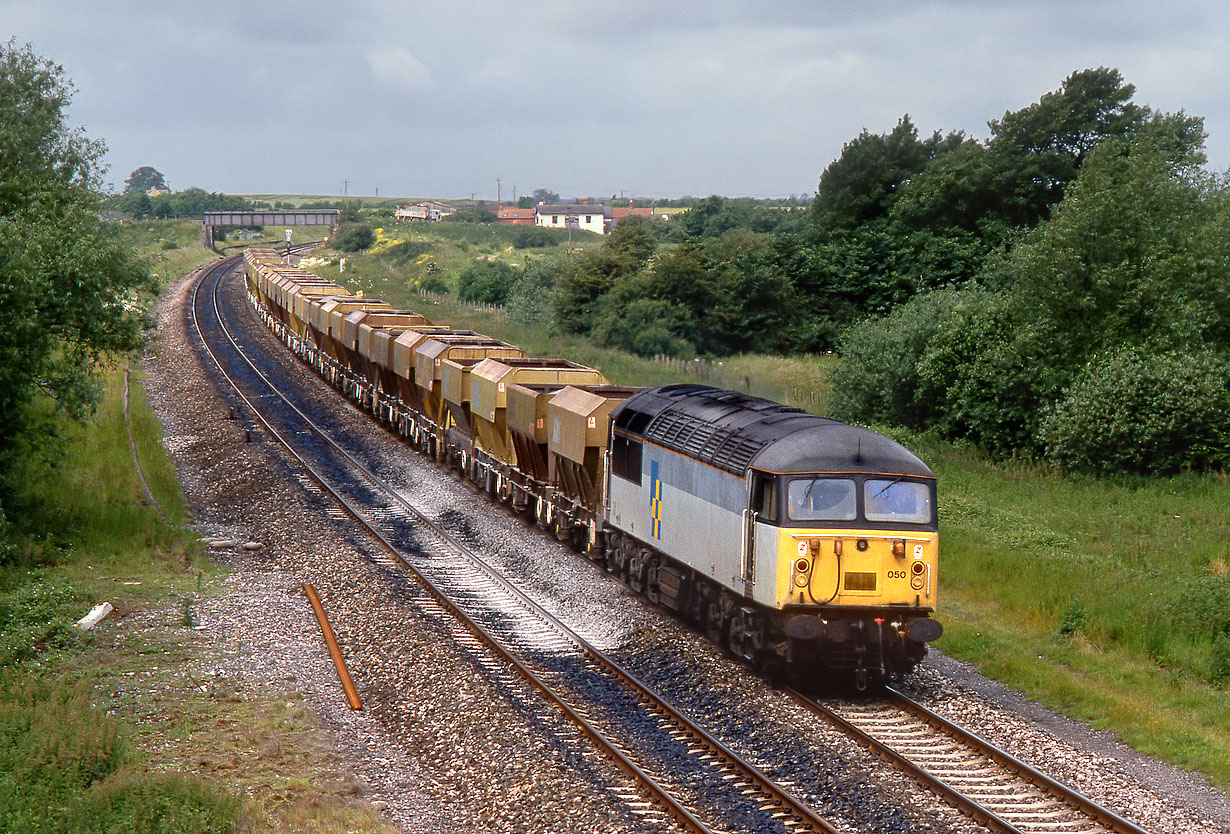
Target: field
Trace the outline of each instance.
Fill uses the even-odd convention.
[[[933,467],[939,476],[943,561],[940,617],[947,629],[937,647],[1059,711],[1116,734],[1137,749],[1200,773],[1225,790],[1230,784],[1230,608],[1230,484],[1224,474],[1163,479],[1101,480],[1075,477],[1022,461],[993,463],[975,451],[926,437],[894,433]],[[372,256],[349,257],[345,275],[333,263],[313,267],[318,273],[396,305],[419,309],[433,320],[466,327],[521,345],[533,356],[562,356],[600,369],[614,382],[639,386],[697,380],[754,393],[823,413],[829,357],[736,356],[719,363],[652,361],[509,323],[501,309],[461,304],[448,295],[419,296],[412,288],[414,276]],[[475,254],[454,251],[438,240],[424,243],[453,265]]]

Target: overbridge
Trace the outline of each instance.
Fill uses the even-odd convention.
[[[242,227],[261,226],[324,226],[333,227],[338,224],[339,211],[335,209],[305,209],[301,210],[258,210],[212,211],[203,212],[202,242],[207,246],[212,246],[213,242],[212,228],[222,226]]]

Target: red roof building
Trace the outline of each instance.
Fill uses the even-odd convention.
[[[498,208],[497,215],[498,220],[501,224],[516,225],[534,225],[536,212],[536,208],[528,208],[506,207],[507,206]]]

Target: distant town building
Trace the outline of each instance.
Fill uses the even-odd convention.
[[[497,215],[498,220],[501,224],[512,225],[535,225],[536,209],[532,208],[522,208],[506,206],[498,208]]]
[[[538,226],[558,229],[573,228],[602,235],[607,234],[607,222],[610,217],[610,210],[607,206],[599,204],[579,203],[568,205],[549,205],[541,204],[537,207],[535,222]]]
[[[668,220],[670,215],[659,211],[653,207],[636,207],[631,204],[627,207],[614,207],[610,208],[611,224],[612,227],[622,219],[629,216],[642,216],[664,220]]]

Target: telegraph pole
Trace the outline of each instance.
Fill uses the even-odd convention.
[[[497,187],[497,206],[502,206],[501,187],[501,179],[496,177]]]

